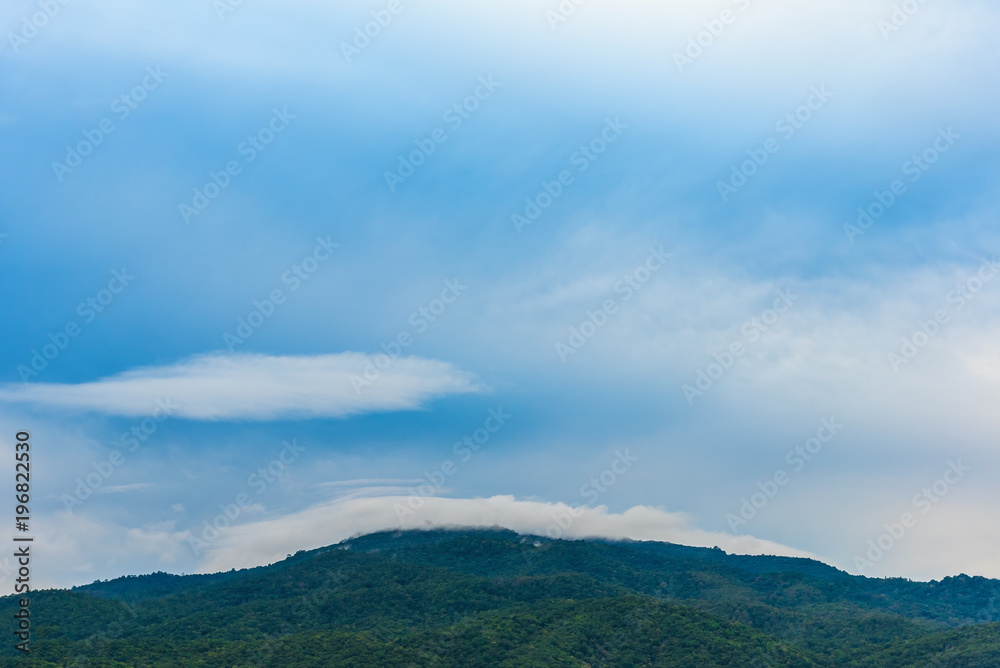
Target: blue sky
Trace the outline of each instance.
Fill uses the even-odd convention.
[[[45,545],[41,582],[61,586],[152,570],[192,572],[262,563],[362,531],[458,523],[502,524],[527,532],[655,538],[749,552],[809,554],[854,572],[928,579],[963,572],[998,577],[994,475],[998,381],[996,253],[998,12],[989,3],[795,2],[586,2],[559,22],[557,1],[459,2],[364,2],[341,8],[310,1],[125,6],[112,0],[49,7],[19,0],[4,4],[0,110],[0,275],[2,282],[0,425],[8,435],[27,428],[35,441],[34,528]],[[908,511],[918,520],[876,560],[866,553]],[[824,419],[841,425],[808,461],[793,452],[818,435]],[[386,24],[358,54],[343,48],[378,17]],[[235,503],[239,514],[211,541],[204,528]],[[848,227],[881,199],[887,210],[864,230]],[[376,357],[403,336],[399,360]],[[79,482],[94,473],[98,484],[78,495]],[[260,324],[239,336],[240,318]],[[398,172],[417,150],[418,168]],[[789,479],[768,496],[779,470]],[[122,441],[134,427],[146,441]]]

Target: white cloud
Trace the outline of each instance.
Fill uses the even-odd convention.
[[[87,583],[99,578],[113,578],[125,573],[181,570],[178,565],[188,554],[185,539],[186,533],[176,531],[171,522],[153,524],[143,527],[127,527],[66,512],[51,514],[35,518],[36,537],[48,547],[38,555],[38,568],[32,583],[37,589],[63,587]],[[0,558],[0,589],[9,592],[13,590],[13,576],[8,563]]]
[[[427,401],[445,395],[480,391],[470,375],[445,362],[410,357],[397,359],[386,365],[387,357],[383,355],[371,359],[357,352],[314,356],[203,355],[166,366],[140,368],[93,382],[78,384],[10,384],[0,387],[0,401],[28,403],[58,408],[92,411],[125,416],[149,416],[159,405],[171,405],[170,416],[199,420],[267,420],[283,418],[343,417],[368,412],[418,409]],[[386,366],[379,372],[373,362]]]
[[[23,51],[52,54],[53,50],[163,62],[179,70],[196,66],[199,70],[254,77],[323,77],[325,81],[354,82],[361,72],[369,77],[390,61],[449,70],[454,52],[464,53],[463,64],[501,62],[517,68],[510,78],[526,82],[537,76],[537,62],[547,62],[546,72],[558,71],[560,81],[587,75],[592,87],[595,72],[613,72],[619,97],[622,84],[648,104],[651,78],[730,98],[734,85],[772,94],[782,94],[791,85],[827,76],[878,92],[886,81],[923,83],[929,103],[941,98],[940,88],[981,79],[993,64],[980,56],[994,51],[989,29],[996,21],[996,10],[985,3],[962,2],[927,5],[897,33],[885,40],[877,23],[890,17],[891,7],[860,0],[808,3],[785,0],[767,3],[750,0],[709,5],[699,0],[666,3],[632,0],[583,6],[554,32],[548,18],[560,3],[552,0],[519,0],[479,3],[439,0],[410,6],[373,40],[375,46],[347,64],[340,50],[371,17],[369,8],[305,0],[246,3],[220,18],[210,3],[188,0],[171,3],[130,3],[119,0],[101,0],[68,6]],[[717,19],[725,7],[737,17],[682,75],[673,58]],[[18,8],[7,2],[0,11],[4,23],[16,30],[33,7]],[[874,116],[870,95],[857,95],[859,116]],[[677,108],[677,91],[662,85],[661,92]],[[880,119],[895,111],[895,105],[879,103]],[[690,112],[704,116],[704,106],[695,104]],[[520,45],[515,55],[506,47],[514,40]],[[743,106],[755,104],[748,93]]]
[[[610,513],[605,506],[572,508],[566,504],[516,500],[513,496],[471,499],[425,498],[421,507],[401,520],[398,509],[407,505],[407,496],[386,496],[335,501],[319,505],[288,516],[235,526],[224,531],[209,547],[201,572],[211,572],[262,565],[280,560],[290,552],[330,545],[355,535],[390,529],[419,529],[462,526],[499,526],[523,533],[574,539],[596,537],[662,541],[694,546],[719,547],[729,552],[744,554],[766,554],[818,558],[801,550],[753,537],[705,531],[692,527],[687,515],[639,505],[620,513]]]
[[[871,509],[848,510],[846,523],[855,527],[851,539],[837,538],[839,560],[747,535],[738,536],[695,528],[687,515],[639,505],[620,513],[610,513],[605,506],[573,508],[565,504],[516,500],[512,495],[473,499],[426,498],[422,507],[401,523],[395,506],[406,504],[408,496],[383,497],[331,501],[289,515],[237,525],[225,530],[205,551],[203,562],[197,564],[189,540],[193,533],[178,530],[174,522],[158,522],[136,527],[64,512],[37,517],[39,535],[50,548],[39,555],[39,588],[64,587],[88,583],[96,579],[164,570],[171,572],[215,572],[274,563],[299,550],[330,546],[350,537],[380,530],[455,527],[500,527],[541,536],[572,512],[577,515],[561,535],[566,539],[597,538],[652,540],[701,547],[718,547],[735,554],[769,554],[816,559],[855,573],[851,557],[865,554],[867,538],[877,539],[882,532],[881,521],[896,521],[899,514],[872,519]],[[866,575],[873,577],[885,575],[927,580],[963,573],[1000,577],[994,556],[1000,545],[1000,534],[984,530],[994,520],[990,505],[963,488],[920,519],[917,526],[906,533]],[[0,558],[0,589],[11,590],[16,565],[11,558]],[[834,532],[838,523],[815,516],[814,520]]]
[[[559,256],[480,296],[469,297],[484,316],[472,322],[479,328],[461,337],[517,352],[506,363],[534,370],[548,366],[590,381],[603,376],[609,385],[645,388],[671,398],[682,419],[700,420],[704,410],[727,416],[721,423],[736,425],[749,418],[773,440],[798,440],[798,424],[785,433],[788,416],[836,415],[850,422],[853,433],[876,436],[869,449],[925,448],[946,455],[990,448],[989,434],[995,432],[994,407],[1000,394],[999,348],[989,335],[1000,323],[1000,281],[992,280],[960,308],[950,299],[957,285],[976,275],[991,252],[941,261],[934,266],[888,267],[865,271],[861,277],[759,278],[704,262],[700,252],[666,245],[676,258],[628,302],[613,289],[619,278],[641,262],[647,244],[640,241],[616,242],[602,229],[589,241],[571,248],[583,268],[563,271],[556,282],[547,267],[573,265]],[[911,337],[942,308],[950,318],[927,345],[894,372],[887,354],[901,355],[902,337]],[[554,344],[570,344],[572,328],[577,329],[610,297],[619,307],[563,364]],[[745,351],[706,392],[688,404],[682,385],[696,386],[697,377],[736,342]],[[752,327],[749,337],[743,326],[771,307],[780,288],[799,298],[766,332]],[[717,425],[697,421],[690,442],[693,448],[711,438]],[[722,447],[746,436],[729,432],[716,441]],[[733,264],[752,260],[733,251]]]
[[[103,494],[107,494],[128,492],[135,491],[144,491],[152,489],[156,486],[150,483],[135,483],[133,484],[98,488],[94,493]]]

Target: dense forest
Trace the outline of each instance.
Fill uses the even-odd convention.
[[[31,592],[31,655],[14,652],[13,632],[0,653],[0,666],[175,667],[489,667],[804,667],[1000,667],[1000,581],[962,575],[928,583],[851,576],[814,560],[730,555],[720,550],[651,542],[557,541],[505,531],[476,529],[377,533],[316,550],[301,552],[266,567],[208,575],[177,576],[164,573],[124,577],[72,589]],[[11,632],[16,598],[0,599]]]

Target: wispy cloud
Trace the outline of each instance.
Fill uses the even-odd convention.
[[[267,420],[297,418],[340,418],[360,413],[419,409],[427,401],[446,395],[475,392],[481,389],[469,374],[446,362],[409,357],[397,359],[360,393],[351,381],[363,376],[370,359],[357,352],[314,356],[203,355],[169,365],[136,369],[92,382],[79,384],[10,384],[0,387],[0,401],[97,412],[123,416],[148,416],[158,402],[170,402],[173,416],[196,420]]]
[[[318,484],[319,487],[347,487],[370,486],[404,484],[419,484],[426,481],[421,478],[405,479],[377,478],[375,479],[362,479],[338,481],[331,481]]]
[[[135,483],[132,484],[100,488],[94,491],[99,494],[107,494],[149,490],[155,488],[155,485],[151,483]]]

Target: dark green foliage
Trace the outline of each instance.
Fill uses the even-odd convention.
[[[174,576],[163,573],[98,582],[69,591],[32,592],[32,656],[15,656],[10,640],[0,651],[0,666],[177,667],[289,666],[426,667],[714,667],[1000,667],[1000,623],[1000,581],[961,576],[930,583],[859,578],[811,560],[727,555],[724,551],[657,543],[549,540],[498,530],[379,533],[296,555],[271,566],[206,576]],[[11,621],[16,599],[0,598],[0,615]]]

